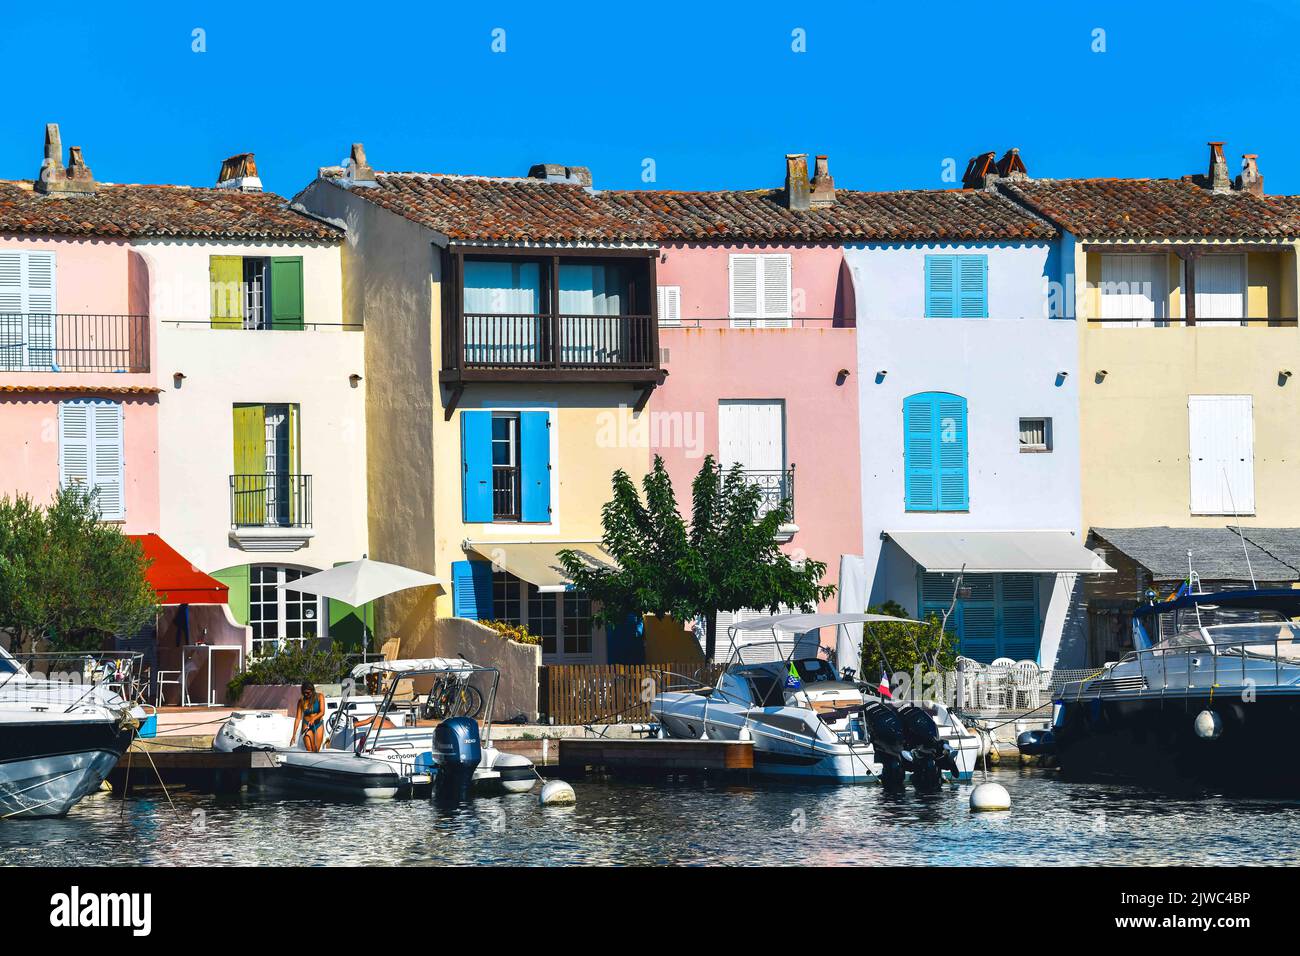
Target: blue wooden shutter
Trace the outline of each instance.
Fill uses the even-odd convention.
[[[964,255],[954,257],[957,269],[955,284],[957,296],[957,315],[962,318],[988,318],[987,287],[987,255]]]
[[[486,561],[457,561],[452,564],[453,616],[475,620],[492,620],[494,615],[493,600],[493,576],[491,563]]]
[[[998,655],[1016,660],[1038,660],[1040,649],[1040,634],[1038,618],[1037,583],[1035,576],[1031,574],[998,574],[999,600],[999,616]]]
[[[934,433],[936,438],[937,476],[937,511],[965,511],[969,509],[968,483],[967,413],[966,400],[959,396],[941,393],[933,396],[935,411]]]
[[[957,316],[956,271],[956,261],[958,257],[951,255],[926,255],[925,260],[925,317],[930,318],[952,318]]]
[[[935,423],[936,416],[932,393],[909,396],[903,405],[904,429],[904,452],[905,506],[908,511],[937,511],[938,475],[937,471]]]
[[[463,511],[465,522],[491,522],[493,518],[492,489],[492,417],[490,411],[465,411],[461,413],[462,435],[463,483]]]
[[[521,412],[520,419],[521,511],[521,521],[545,523],[551,521],[551,494],[549,412]]]

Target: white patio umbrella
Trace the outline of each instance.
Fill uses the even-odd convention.
[[[359,560],[310,575],[295,581],[280,585],[278,589],[318,595],[341,601],[358,608],[377,599],[396,592],[412,588],[443,584],[443,580],[433,575],[396,565],[363,558]],[[368,650],[369,629],[366,625],[365,649]]]

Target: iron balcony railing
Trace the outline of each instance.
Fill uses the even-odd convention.
[[[251,527],[312,527],[312,483],[310,475],[277,473],[230,475],[231,526],[236,528]]]
[[[794,509],[794,486],[795,468],[792,464],[787,470],[744,470],[743,475],[749,483],[759,488],[761,495],[759,515],[763,516],[778,508],[783,500],[789,499],[792,521]]]
[[[483,369],[649,369],[657,367],[654,349],[655,317],[648,315],[606,315],[465,313],[461,319],[464,367]]]
[[[149,372],[149,339],[148,316],[136,314],[0,313],[0,371],[55,372]]]

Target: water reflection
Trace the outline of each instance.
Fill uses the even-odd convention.
[[[211,864],[434,865],[679,864],[946,864],[1087,865],[1118,864],[1294,864],[1300,857],[1290,833],[1297,803],[1223,798],[1175,798],[1135,788],[1076,784],[1036,770],[999,769],[991,775],[1013,795],[1012,812],[974,815],[968,809],[969,785],[948,788],[936,795],[886,794],[878,786],[814,787],[796,785],[636,784],[594,780],[578,781],[576,807],[539,807],[534,794],[485,797],[446,805],[425,801],[378,802],[356,805],[265,799],[256,794],[222,797],[176,794],[174,809],[159,795],[119,802],[103,794],[86,799],[67,819],[0,823],[0,864]]]

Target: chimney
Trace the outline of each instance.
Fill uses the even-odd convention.
[[[1016,181],[1023,181],[1028,179],[1027,169],[1020,157],[1018,148],[1013,147],[1006,152],[998,162],[996,168],[999,178],[1003,180]]]
[[[35,186],[36,190],[44,194],[63,195],[93,195],[97,189],[92,171],[84,161],[81,148],[74,145],[70,150],[69,166],[65,168],[62,162],[61,138],[58,124],[51,123],[46,126],[43,162]]]
[[[584,166],[569,166],[561,164],[535,164],[528,170],[528,178],[538,179],[546,182],[567,183],[575,184],[590,189],[593,181],[590,169]]]
[[[1264,183],[1262,175],[1259,171],[1257,162],[1258,154],[1243,154],[1241,174],[1236,178],[1235,187],[1238,191],[1246,192],[1256,196],[1264,196]]]
[[[834,204],[836,198],[834,183],[828,169],[828,157],[824,155],[816,155],[815,160],[814,174],[811,184],[810,207],[814,209],[823,208]]]
[[[1210,189],[1216,193],[1229,191],[1232,187],[1232,183],[1223,149],[1223,142],[1211,142],[1207,143],[1210,148],[1210,164],[1206,179]]]
[[[255,163],[254,154],[250,152],[232,156],[223,161],[215,188],[251,193],[262,191],[262,185]]]
[[[374,169],[368,164],[363,143],[354,143],[351,147],[350,157],[345,166],[345,175],[353,184],[372,185],[376,183]]]
[[[810,189],[808,175],[806,154],[786,154],[786,173],[784,189],[784,203],[789,210],[804,211],[810,209]]]
[[[997,181],[998,175],[998,170],[994,151],[989,151],[971,158],[962,179],[962,189],[981,189]]]

